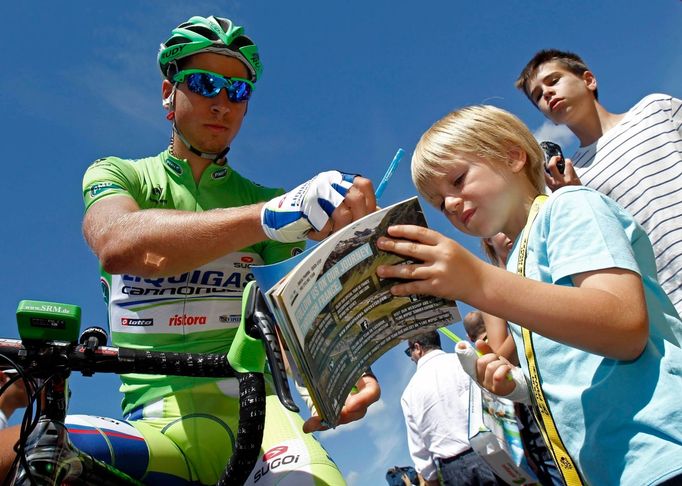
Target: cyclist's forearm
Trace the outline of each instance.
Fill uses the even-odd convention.
[[[219,257],[266,239],[260,223],[260,209],[262,204],[234,208],[216,209],[197,213],[184,211],[157,209],[141,210],[110,214],[106,209],[99,211],[96,204],[89,210],[84,221],[84,232],[86,239],[107,272],[114,274],[127,273],[147,277],[175,275],[198,267]]]

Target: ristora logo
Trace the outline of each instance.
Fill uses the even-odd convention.
[[[169,318],[169,326],[181,326],[204,325],[207,323],[207,316],[194,316],[183,314],[181,315],[177,314]]]

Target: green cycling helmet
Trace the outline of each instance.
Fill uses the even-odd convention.
[[[254,82],[261,77],[263,67],[260,61],[258,49],[252,40],[244,34],[244,28],[233,24],[230,19],[212,16],[206,17],[194,16],[174,29],[169,39],[161,45],[158,57],[159,65],[163,75],[169,80],[178,71],[177,60],[196,54],[204,52],[211,52],[236,58],[243,62],[249,71],[251,81]]]

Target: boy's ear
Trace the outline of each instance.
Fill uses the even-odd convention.
[[[592,72],[590,71],[585,71],[582,75],[583,82],[584,82],[587,89],[593,92],[597,89],[597,82],[596,78]]]
[[[511,145],[507,151],[508,156],[507,165],[511,168],[512,172],[518,172],[524,168],[526,164],[527,159],[527,155],[525,151],[520,147],[516,145]]]

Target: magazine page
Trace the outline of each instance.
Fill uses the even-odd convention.
[[[320,415],[331,426],[335,426],[346,397],[365,369],[379,357],[401,341],[417,333],[451,324],[460,318],[455,303],[438,298],[420,296],[398,297],[392,295],[389,290],[396,280],[378,278],[375,271],[379,265],[403,262],[404,258],[378,249],[375,244],[380,235],[385,235],[388,227],[395,224],[412,224],[426,226],[426,220],[416,197],[373,213],[344,228],[320,244],[295,267],[281,283],[271,291],[285,326],[292,326],[284,334],[291,348],[300,351],[302,355],[294,357]]]

